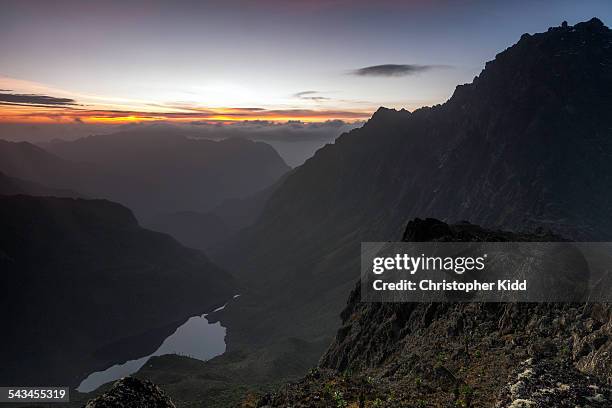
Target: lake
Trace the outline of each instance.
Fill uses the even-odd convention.
[[[135,373],[145,364],[150,357],[168,354],[177,354],[205,361],[221,354],[226,350],[225,339],[226,329],[218,322],[210,324],[206,318],[207,314],[191,317],[171,335],[165,339],[161,346],[153,353],[147,356],[115,365],[103,371],[95,372],[86,377],[76,389],[80,392],[90,392],[104,384]],[[221,310],[226,306],[222,306],[211,313]]]

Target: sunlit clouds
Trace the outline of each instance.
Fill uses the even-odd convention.
[[[274,107],[245,107],[208,106],[195,100],[179,102],[157,102],[79,94],[53,88],[36,83],[4,77],[0,77],[0,121],[10,123],[58,123],[76,122],[81,123],[127,123],[157,121],[180,122],[228,122],[262,120],[273,122],[297,121],[306,122],[321,122],[336,119],[348,122],[362,121],[372,114],[372,107],[353,109],[334,108],[311,103],[314,97],[308,93],[288,96]],[[238,102],[247,99],[244,95],[248,93],[245,88],[233,87],[226,84],[229,96],[235,95]],[[222,93],[225,85],[217,84],[210,87],[194,88],[191,97],[195,99],[199,94],[215,89]],[[341,106],[347,102],[338,101]]]

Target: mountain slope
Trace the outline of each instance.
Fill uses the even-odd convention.
[[[228,300],[235,292],[233,279],[209,261],[200,252],[183,247],[167,235],[141,229],[129,209],[108,201],[24,196],[0,196],[0,266],[2,287],[7,289],[0,300],[0,317],[4,326],[1,351],[0,382],[6,384],[40,384],[75,385],[88,374],[151,352],[188,317],[206,312]]]
[[[43,184],[51,188],[71,188],[83,186],[79,179],[85,175],[91,178],[98,173],[94,167],[70,162],[59,157],[39,147],[27,142],[11,142],[0,139],[0,171],[10,176]]]
[[[466,219],[488,226],[525,230],[543,226],[569,238],[608,239],[612,234],[612,220],[608,215],[612,207],[612,77],[612,32],[597,19],[571,26],[563,25],[540,34],[522,36],[518,43],[498,55],[471,84],[459,86],[446,104],[411,112],[380,109],[366,125],[341,136],[335,143],[319,150],[314,157],[292,172],[270,198],[259,221],[214,258],[257,288],[227,309],[224,318],[228,328],[229,347],[264,347],[270,338],[295,337],[312,340],[328,337],[336,325],[338,312],[359,271],[359,242],[389,240],[400,235],[403,222],[412,216],[431,217],[454,221]]]
[[[72,197],[74,198],[79,197],[79,194],[73,191],[64,189],[57,189],[49,188],[38,183],[32,182],[25,180],[14,178],[0,172],[0,195],[13,195],[22,194],[38,196]]]
[[[241,230],[253,224],[260,215],[268,199],[290,172],[274,183],[274,184],[248,197],[227,199],[209,212],[185,211],[155,214],[142,220],[144,226],[153,230],[170,234],[183,244],[190,247],[207,251],[222,247],[227,240]]]
[[[202,213],[191,211],[180,211],[178,212],[166,213],[158,214],[143,220],[143,225],[152,230],[166,233],[172,236],[184,245],[189,247],[207,251],[211,246],[228,239],[235,230],[226,224],[224,220],[212,212]]]

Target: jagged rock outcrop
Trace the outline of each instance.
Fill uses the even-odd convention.
[[[84,408],[177,408],[171,400],[159,387],[149,381],[130,377],[126,377],[114,383],[111,389],[102,395],[97,397],[86,404]]]
[[[609,349],[612,344],[612,322],[609,305],[583,304],[439,303],[361,303],[359,285],[352,293],[342,314],[342,324],[334,341],[322,358],[317,368],[301,381],[274,395],[265,396],[260,403],[273,406],[320,407],[354,403],[364,407],[448,407],[573,407],[578,406],[605,407],[611,405],[612,361]],[[425,241],[547,241],[560,239],[550,233],[522,234],[488,230],[468,223],[449,225],[435,219],[417,220],[408,223],[403,239]]]

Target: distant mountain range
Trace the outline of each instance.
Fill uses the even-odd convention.
[[[122,203],[135,211],[138,216],[149,216],[161,212],[186,211],[207,211],[222,203],[225,199],[246,197],[269,186],[289,169],[277,152],[265,143],[236,139],[230,139],[219,141],[197,140],[160,132],[122,132],[114,134],[88,137],[69,142],[58,142],[46,144],[45,149],[25,142],[20,143],[0,141],[0,171],[8,175],[43,184],[51,188],[70,189],[93,198],[105,198]]]
[[[363,127],[347,133],[318,151],[313,158],[294,170],[272,194],[257,222],[212,257],[255,288],[224,311],[230,347],[256,350],[292,337],[314,342],[330,338],[339,322],[337,316],[359,273],[359,242],[393,240],[400,236],[406,220],[412,217],[434,217],[452,222],[467,220],[489,227],[528,231],[543,227],[570,239],[596,240],[612,238],[612,89],[612,32],[597,19],[571,26],[566,24],[535,35],[524,34],[518,43],[497,55],[471,84],[459,86],[447,103],[411,112],[380,108]],[[315,362],[296,356],[295,365],[301,364],[304,370]]]
[[[0,196],[0,265],[2,286],[5,290],[0,300],[0,319],[3,323],[0,375],[0,384],[38,384],[75,386],[89,374],[117,363],[153,352],[165,338],[189,317],[209,311],[223,304],[236,293],[236,284],[228,274],[211,263],[202,253],[182,246],[167,235],[146,230],[140,227],[129,209],[105,200],[91,200],[18,195]]]

